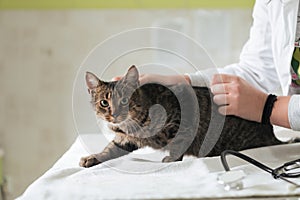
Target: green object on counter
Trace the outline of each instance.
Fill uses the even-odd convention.
[[[4,10],[13,9],[43,9],[47,10],[52,9],[186,9],[209,8],[252,8],[254,4],[255,0],[85,0],[87,1],[79,0],[53,0],[49,1],[33,0],[0,0],[0,9]]]

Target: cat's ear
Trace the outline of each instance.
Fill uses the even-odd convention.
[[[138,83],[139,79],[139,74],[137,69],[135,65],[132,65],[128,70],[124,78],[127,81],[131,82]]]
[[[87,85],[89,90],[92,90],[96,88],[100,85],[100,81],[97,76],[90,72],[86,72],[86,77],[85,75],[86,81],[86,85]]]

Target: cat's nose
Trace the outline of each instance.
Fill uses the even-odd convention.
[[[115,112],[111,114],[113,115],[112,116],[115,118],[117,118],[119,116],[119,112]]]

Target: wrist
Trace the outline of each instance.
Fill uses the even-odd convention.
[[[277,96],[272,94],[269,94],[267,97],[266,101],[265,102],[261,118],[261,123],[264,124],[268,124],[272,123],[270,121],[271,116],[274,106],[274,105],[277,100]]]
[[[186,82],[190,85],[191,85],[191,81],[189,76],[188,75],[184,75],[184,78]]]
[[[279,96],[274,104],[273,110],[271,115],[270,118],[270,123],[274,125],[282,126],[283,127],[290,128],[290,126],[288,118],[288,105],[290,100],[290,96]]]
[[[256,108],[258,112],[257,113],[255,119],[254,117],[254,121],[261,122],[263,114],[264,109],[268,96],[268,94],[266,93],[261,92],[257,97],[257,101],[256,106],[257,106]]]

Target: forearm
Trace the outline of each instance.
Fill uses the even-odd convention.
[[[185,79],[187,83],[191,85],[191,81],[189,76],[188,75],[184,75],[184,79]]]
[[[191,82],[191,81],[188,75],[172,75],[164,78],[160,78],[160,79],[165,81],[161,82],[167,85],[171,85],[180,83],[183,84],[189,84],[190,86]]]
[[[288,114],[288,110],[290,98],[290,96],[279,96],[274,104],[274,105],[270,119],[271,124],[288,128],[290,128],[290,126]]]
[[[164,85],[168,85],[181,84],[179,83],[186,84],[191,84],[191,81],[188,75],[168,75],[170,76],[155,74],[144,74],[140,76],[139,80],[141,85],[149,83],[155,83]]]

